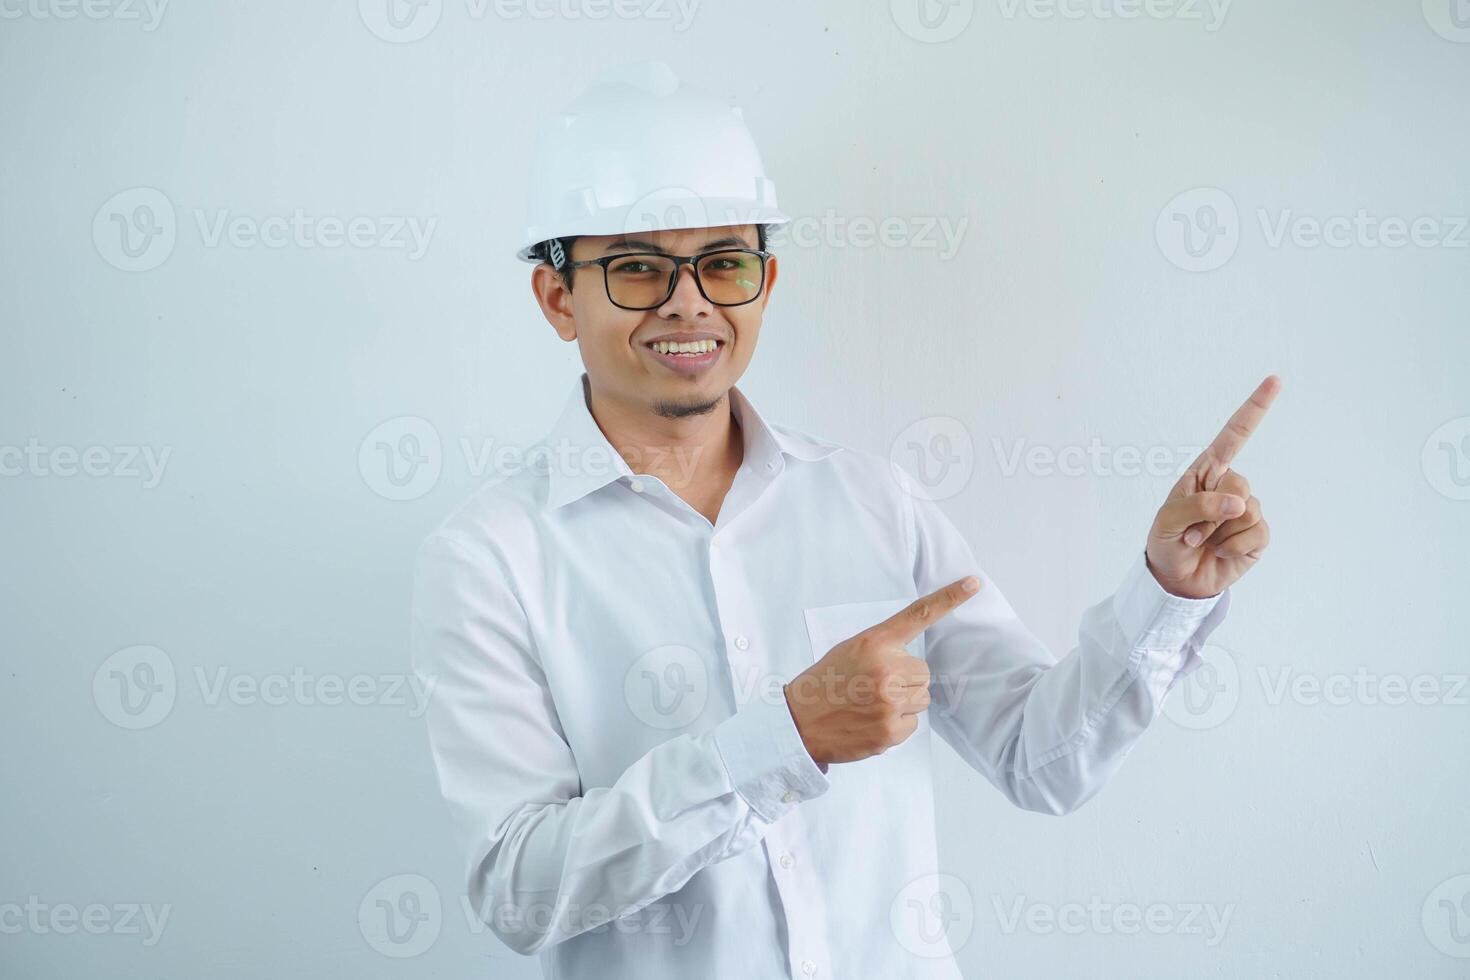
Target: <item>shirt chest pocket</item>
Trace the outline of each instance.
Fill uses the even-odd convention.
[[[864,630],[881,622],[902,610],[914,600],[915,596],[899,596],[894,598],[811,607],[803,609],[810,645],[812,662],[819,660],[836,645]],[[922,633],[905,646],[910,655],[924,659],[925,641]]]

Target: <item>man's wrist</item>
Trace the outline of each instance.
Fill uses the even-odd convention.
[[[790,683],[782,685],[782,692],[795,727],[804,747],[806,748],[808,756],[824,775],[828,772],[828,762],[817,759],[810,746],[802,729],[795,707],[792,703],[789,689]]]
[[[1217,598],[1221,593],[1219,592],[1203,596],[1198,596],[1176,591],[1161,579],[1152,565],[1145,548],[1143,553],[1144,565],[1148,572],[1160,589],[1172,596],[1178,598],[1198,601]]]

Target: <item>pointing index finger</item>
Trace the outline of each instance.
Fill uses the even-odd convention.
[[[1201,454],[1197,462],[1202,463],[1209,462],[1212,477],[1216,479],[1224,473],[1266,414],[1281,387],[1280,378],[1273,374],[1264,379],[1247,400],[1235,412],[1212,442]]]
[[[968,576],[928,595],[918,598],[902,610],[889,618],[869,628],[866,632],[871,635],[879,635],[898,644],[907,644],[935,622],[975,595],[979,588],[979,579],[975,576]]]

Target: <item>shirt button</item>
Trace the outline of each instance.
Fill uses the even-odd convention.
[[[735,637],[734,644],[737,649],[744,651],[749,647],[749,642],[747,637],[742,634]]]
[[[638,479],[632,479],[629,484],[630,488],[635,492],[640,493],[644,491],[644,485],[642,481]]]
[[[782,798],[784,802],[791,803],[797,802],[798,796],[796,792],[792,791],[789,791],[784,794]]]
[[[794,859],[789,852],[781,855],[779,859],[779,862],[782,867],[788,869],[794,865]]]
[[[802,961],[801,967],[803,972],[809,976],[815,974],[816,970],[816,965],[810,958]]]

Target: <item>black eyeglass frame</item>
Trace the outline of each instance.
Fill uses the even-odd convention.
[[[714,306],[731,307],[749,304],[763,293],[767,261],[774,254],[767,250],[744,248],[721,248],[692,255],[678,256],[657,252],[625,252],[593,259],[567,263],[563,268],[572,269],[595,265],[602,267],[605,291],[610,303],[622,309],[644,311],[657,308],[667,302],[677,287],[678,279],[682,265],[689,264],[700,294]],[[607,271],[611,262],[628,258],[649,256],[674,262],[666,293],[659,301],[649,306],[626,306],[613,299]],[[710,297],[704,287],[697,262],[715,256],[729,253],[753,254],[760,258],[760,281],[754,293],[749,299],[734,303],[719,303]]]

